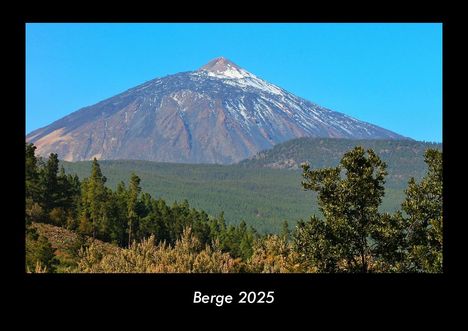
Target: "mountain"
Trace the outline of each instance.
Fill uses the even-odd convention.
[[[301,137],[321,137],[363,139],[406,139],[398,134],[323,107],[296,96],[250,73],[227,59],[220,57],[211,61],[196,71],[184,72],[152,80],[91,106],[83,108],[43,128],[34,131],[27,135],[26,140],[35,144],[39,155],[46,155],[53,152],[59,154],[59,158],[69,161],[96,159],[133,159],[185,163],[216,163],[225,164],[234,163],[290,139]]]
[[[245,168],[257,168],[290,169],[295,170],[300,169],[301,163],[306,162],[310,164],[312,168],[316,168],[333,167],[337,166],[344,154],[356,146],[361,146],[366,149],[372,149],[387,164],[388,168],[387,184],[389,184],[393,187],[406,187],[408,180],[412,177],[419,179],[423,177],[426,172],[427,167],[424,161],[424,153],[428,148],[442,150],[442,143],[423,142],[411,140],[376,140],[362,139],[358,140],[342,139],[318,138],[298,138],[276,145],[271,149],[262,151],[247,159],[240,161],[238,165]]]

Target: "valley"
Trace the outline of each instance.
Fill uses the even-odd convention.
[[[426,170],[423,156],[425,148],[441,147],[442,145],[410,141],[360,141],[329,139],[316,139],[311,138],[290,141],[276,146],[274,149],[262,152],[251,160],[246,160],[234,165],[190,164],[165,163],[134,160],[104,160],[99,162],[107,179],[107,185],[114,189],[120,181],[128,179],[133,171],[142,179],[142,191],[150,193],[153,198],[162,198],[170,204],[176,201],[181,202],[186,199],[192,207],[204,210],[212,216],[217,216],[223,211],[227,224],[238,224],[243,220],[262,233],[279,232],[284,221],[288,221],[292,225],[300,219],[306,220],[313,214],[320,215],[316,201],[315,193],[301,189],[301,170],[296,167],[284,169],[273,169],[263,165],[274,163],[283,158],[291,159],[298,163],[307,160],[316,167],[335,166],[338,162],[341,151],[359,143],[365,146],[374,148],[389,165],[386,187],[386,193],[380,210],[384,212],[393,212],[399,209],[404,196],[404,190],[410,177],[421,178]],[[90,175],[91,161],[62,162],[67,173],[76,173],[82,179]]]

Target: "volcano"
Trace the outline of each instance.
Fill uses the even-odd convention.
[[[183,72],[152,80],[91,106],[80,109],[47,126],[34,131],[26,136],[27,141],[36,144],[37,154],[45,156],[51,153],[58,153],[59,158],[68,161],[99,159],[132,159],[184,163],[211,163],[228,164],[237,162],[280,143],[299,137],[318,137],[360,139],[409,139],[396,133],[320,106],[293,94],[252,74],[224,57],[218,57],[195,71]]]

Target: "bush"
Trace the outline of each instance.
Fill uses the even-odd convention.
[[[29,224],[32,222],[43,222],[45,217],[45,214],[43,209],[38,203],[33,201],[33,200],[29,198],[27,199],[26,200],[26,211],[25,209],[26,217],[26,223]]]
[[[292,245],[283,237],[275,235],[270,235],[254,242],[253,253],[248,263],[248,269],[250,272],[265,273],[277,273],[300,272],[314,271],[312,269],[306,270],[299,262],[297,252],[294,251]]]
[[[66,222],[67,216],[65,211],[61,208],[53,208],[49,213],[49,217],[50,223],[54,225],[61,226],[65,224]]]
[[[164,242],[156,244],[155,237],[152,236],[139,243],[134,242],[128,249],[121,249],[116,253],[111,253],[104,256],[97,247],[93,244],[88,248],[81,251],[78,266],[80,272],[103,273],[219,273],[236,272],[242,268],[242,264],[239,259],[233,259],[229,254],[221,252],[218,248],[210,248],[208,245],[202,248],[199,241],[193,234],[190,228],[184,230],[181,239],[177,240],[173,248]]]
[[[40,270],[43,272],[55,272],[56,267],[59,262],[55,256],[55,250],[47,239],[46,237],[38,235],[35,231],[28,231],[26,238],[26,269],[29,273],[32,270]]]

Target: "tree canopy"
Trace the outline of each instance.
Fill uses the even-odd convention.
[[[300,222],[295,235],[295,244],[304,263],[316,266],[320,272],[442,272],[442,151],[427,149],[425,160],[428,166],[428,173],[419,184],[412,177],[406,191],[407,197],[402,206],[405,216],[402,212],[380,214],[378,210],[385,192],[384,187],[386,173],[386,166],[372,150],[365,150],[359,146],[345,153],[338,167],[312,170],[308,164],[302,164],[304,180],[302,184],[305,189],[317,191],[320,209],[324,216],[324,221],[313,215],[308,223]]]

